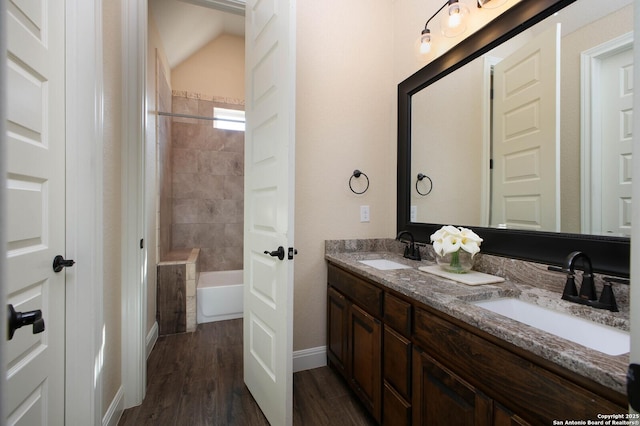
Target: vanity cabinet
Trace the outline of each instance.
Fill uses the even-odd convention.
[[[586,378],[577,376],[554,364],[446,314],[367,279],[330,263],[328,267],[327,350],[329,365],[343,376],[377,422],[386,425],[442,425],[515,426],[549,424],[558,419],[598,419],[598,414],[623,413],[627,411],[626,397]]]

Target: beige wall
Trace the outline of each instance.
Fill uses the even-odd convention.
[[[122,47],[120,19],[121,15],[120,2],[103,2],[103,21],[104,95],[103,184],[103,258],[104,270],[103,283],[104,335],[104,355],[102,369],[103,386],[102,393],[102,417],[106,412],[122,384],[121,363],[121,247],[121,219],[122,215],[121,192],[121,164],[122,122],[120,113],[122,104],[122,64],[121,55]]]
[[[395,130],[392,125],[395,100],[395,84],[392,73],[392,30],[393,2],[389,0],[326,0],[297,3],[296,171],[295,244],[299,252],[295,261],[294,314],[294,350],[324,346],[326,322],[326,264],[324,260],[324,240],[329,239],[391,237],[395,231],[395,183],[396,157]],[[364,195],[355,195],[349,190],[348,181],[354,169],[360,169],[370,177],[370,188]],[[359,223],[360,205],[370,205],[371,223]]]
[[[171,84],[173,90],[184,91],[237,99],[244,99],[244,38],[226,34],[222,34],[175,67],[171,71]]]

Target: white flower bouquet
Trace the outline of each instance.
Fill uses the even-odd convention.
[[[467,228],[446,225],[430,236],[434,250],[438,256],[437,261],[442,268],[451,272],[460,273],[464,273],[471,269],[473,256],[480,251],[480,245],[483,240],[474,232]],[[461,259],[461,252],[463,252],[463,256]]]

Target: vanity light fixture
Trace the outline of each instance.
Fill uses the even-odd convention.
[[[449,37],[455,37],[465,32],[467,27],[466,18],[470,12],[468,7],[463,3],[458,0],[447,0],[426,22],[424,30],[422,30],[420,38],[420,53],[425,54],[429,53],[431,49],[431,31],[428,27],[430,22],[444,9],[445,11],[441,19],[441,31],[444,36]],[[477,8],[496,8],[501,6],[508,0],[476,0]]]

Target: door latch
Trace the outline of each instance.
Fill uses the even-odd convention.
[[[293,248],[294,247],[289,247],[288,250],[288,259],[291,260],[294,258],[294,255],[297,255],[298,252],[297,249]]]
[[[8,327],[7,333],[8,341],[12,339],[14,334],[17,329],[27,325],[32,325],[33,334],[37,334],[43,332],[45,329],[45,324],[43,319],[41,310],[37,310],[24,312],[16,312],[12,304],[8,304],[8,322],[7,320]]]

